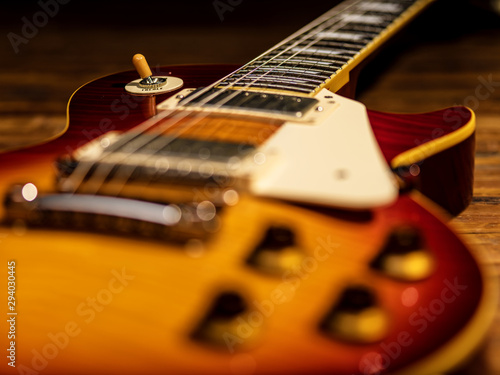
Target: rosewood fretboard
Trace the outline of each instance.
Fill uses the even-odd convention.
[[[299,92],[306,94],[313,94],[325,86],[335,92],[349,81],[349,71],[431,2],[433,0],[349,0],[340,4],[322,16],[227,77],[219,83],[218,87],[231,87]]]

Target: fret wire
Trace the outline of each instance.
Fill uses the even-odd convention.
[[[285,44],[285,49],[274,56],[273,56],[261,65],[262,66],[266,65],[277,57],[283,54],[283,52],[289,50],[291,46],[289,44],[287,47],[285,42],[276,46],[272,49],[259,57],[259,58],[268,57],[268,54],[274,52],[280,47],[284,46]],[[344,11],[350,7],[346,6],[341,12],[335,13],[338,15],[334,17],[328,18],[324,17],[322,18],[326,20],[324,22],[328,24],[329,30],[330,32],[333,27],[334,26],[337,26],[337,30],[341,29],[342,28],[338,28],[338,24],[336,25],[335,25],[336,21],[337,23],[343,21],[343,19],[338,20],[339,16],[337,16],[340,14]],[[307,30],[309,31],[305,38],[302,38],[302,42],[307,41],[312,35],[312,37],[317,36],[318,32],[315,33],[316,29],[320,29],[318,28],[323,27],[323,30],[327,29],[321,23],[321,16],[320,18],[320,22],[316,25],[312,24],[312,26]],[[380,30],[376,33],[377,35],[389,25],[406,10],[404,6],[403,5],[402,9],[403,10],[397,13],[399,14],[395,17],[392,17],[391,20],[385,22],[387,25],[384,27],[380,27],[381,30]],[[340,56],[347,60],[348,61],[359,51],[355,51],[353,55],[353,56]],[[361,45],[363,46],[360,50],[366,46],[373,38],[368,36],[365,38],[369,39],[369,42]],[[309,43],[309,46],[313,45],[319,41],[321,41],[321,39],[317,40],[314,40],[313,43]],[[296,33],[298,34],[295,38],[303,36],[305,33],[304,31],[302,34]],[[295,41],[293,37],[289,38],[288,42],[290,42]],[[250,66],[251,66],[252,63],[256,61],[255,59],[253,62],[251,62],[244,67],[243,68]],[[344,27],[351,25],[352,27],[352,24],[346,23],[343,27]],[[297,53],[291,56],[294,57],[298,54]],[[366,27],[365,23],[360,25],[362,25]],[[260,67],[256,67],[254,70],[258,69]],[[413,3],[410,0],[409,4]],[[359,13],[355,16],[360,16]],[[295,45],[297,45],[297,42],[295,42]],[[307,50],[307,47],[303,48]],[[285,60],[281,63],[283,63],[287,60]],[[331,76],[327,77],[331,79]],[[269,73],[265,73],[264,75],[268,74]],[[335,55],[336,57],[339,55]],[[336,9],[335,7],[334,10]]]
[[[297,36],[303,36],[305,33],[301,31],[302,30],[309,30],[309,33],[298,42],[296,42],[290,46],[286,47],[284,51],[286,51],[292,48],[299,43],[309,38],[312,33],[313,37],[314,35],[311,30],[317,29],[321,27],[321,22],[328,23],[328,27],[332,27],[334,23],[339,21],[337,17],[330,17],[325,19],[325,16],[333,13],[338,14],[355,5],[353,3],[358,3],[363,0],[358,0],[357,2],[353,1],[348,1],[346,6],[339,13],[336,7],[334,8],[322,17],[308,25],[302,29],[297,32]],[[279,44],[269,51],[268,52],[273,51],[281,46],[286,44],[288,40],[292,41],[294,38],[294,34],[283,42]],[[255,59],[254,61],[265,56],[267,52]],[[284,52],[279,52],[275,57],[279,56]],[[261,65],[262,66],[267,65],[267,62]],[[314,23],[319,21],[318,25]],[[247,64],[242,68],[245,68],[248,64]],[[250,64],[253,62],[252,60],[249,64]],[[341,4],[346,4],[345,2]],[[313,40],[312,44],[315,42]],[[272,60],[271,58],[268,62]],[[325,30],[325,28],[322,29]]]
[[[288,81],[290,83],[295,83],[299,85],[301,84],[304,85],[318,85],[316,84],[323,82],[320,80],[313,80],[301,77],[293,78],[289,78],[278,76],[268,76],[269,78],[266,77],[262,78],[262,81],[272,81],[277,80],[282,82],[283,83]]]
[[[346,57],[346,62],[350,60],[358,51],[353,51],[353,56],[350,56]],[[325,49],[324,53],[325,55],[329,56],[334,52],[332,51],[326,51]],[[306,52],[307,51],[307,47],[305,47],[302,52]],[[330,27],[327,32],[331,32],[332,27]],[[315,34],[312,36],[318,36],[316,35],[321,34],[321,32]],[[318,51],[316,51],[315,55],[313,52],[313,56],[317,55],[317,52],[320,52]],[[314,42],[315,47],[318,43],[319,42]],[[337,30],[342,29],[337,27]],[[363,47],[366,46],[366,44],[364,44]],[[331,78],[331,74],[330,76],[327,78]],[[337,56],[339,55],[338,54],[334,54]],[[341,57],[341,58],[344,56],[338,56]],[[349,51],[346,51],[343,53],[347,52]],[[321,42],[322,40],[318,41]]]
[[[361,25],[352,23],[347,25],[345,30],[350,31],[357,31],[365,33],[373,34],[375,36],[379,35],[386,28],[382,27],[380,27]],[[366,36],[369,38],[374,38],[371,36]]]
[[[336,62],[334,61],[324,61],[319,59],[315,59],[309,58],[304,57],[303,59],[292,59],[288,60],[288,61],[302,63],[313,65],[323,65],[330,66],[334,64]],[[278,59],[274,61],[283,62],[287,60],[284,59],[282,60]]]
[[[290,90],[291,88],[290,86],[277,84],[270,84],[262,83],[254,82],[256,83],[252,83],[253,87],[272,88]],[[307,93],[311,92],[311,88],[304,89],[300,87],[298,87],[294,85],[293,87],[293,91],[305,93]]]
[[[313,76],[318,76],[323,74],[325,73],[321,70],[317,69],[298,69],[293,72],[290,73],[293,74],[309,74]],[[265,67],[267,68],[260,68],[264,71],[267,71],[271,73],[274,72],[283,72],[283,71],[287,72],[290,68],[272,67],[268,67],[270,68]]]
[[[292,76],[270,75],[265,76],[267,77],[263,77],[258,81],[268,81],[279,80],[283,82],[287,81],[291,84],[299,84],[312,85],[316,86],[321,83],[326,79],[321,77],[315,78],[306,77]],[[244,78],[238,83],[249,83],[253,81],[255,77],[251,76],[248,78]]]
[[[398,3],[397,5],[400,5],[400,9],[395,16],[385,13],[384,15],[386,19],[386,27],[379,27],[379,30],[371,30],[370,34],[375,34],[374,36],[365,34],[369,27],[364,24],[355,24],[349,23],[341,27],[340,30],[345,27],[351,27],[356,29],[360,27],[360,26],[365,28],[364,32],[363,37],[367,39],[367,43],[358,44],[359,51],[355,51],[353,56],[342,56],[347,62],[356,54],[372,41],[376,35],[377,35],[409,8],[403,4]],[[276,59],[276,57],[282,55],[284,51],[289,50],[292,45],[287,45],[283,42],[273,48],[262,55],[256,60],[252,61],[255,63],[257,60],[261,67],[262,66],[267,64],[271,61]],[[295,35],[295,38],[291,37],[287,41],[288,43],[293,42],[297,43],[296,39],[306,34],[306,38],[302,38],[302,42],[307,41],[311,36],[315,37],[318,33],[317,30],[321,27],[325,30],[326,28],[322,25],[321,21],[316,24],[312,24],[308,29],[304,28],[302,33],[296,33],[299,35]],[[337,16],[342,12],[338,12],[336,17],[335,16],[330,18],[326,17],[323,17],[323,21],[328,23],[329,31],[331,31],[336,25],[339,30],[338,25],[334,24],[340,20],[334,18],[340,18]],[[267,61],[262,64],[260,60],[265,57],[269,57]],[[412,6],[415,2],[413,1],[408,1],[407,4]],[[276,53],[279,48],[282,48],[282,51]],[[349,8],[347,6],[341,11],[344,11]],[[252,66],[252,62],[246,65],[248,66]],[[270,53],[274,55],[269,58]],[[283,63],[287,60],[281,60]],[[291,59],[293,55],[288,58]],[[356,11],[359,9],[353,9]],[[321,40],[316,42],[321,42]],[[293,89],[293,87],[289,89]]]
[[[337,48],[333,49],[333,51],[337,51],[340,50],[343,52],[347,53],[351,53],[354,55],[358,53],[359,51],[358,49],[348,48],[343,47],[345,48],[340,47],[342,48]],[[314,45],[316,47],[314,48],[325,47],[325,48],[332,47],[336,47],[328,42],[329,41],[322,40],[320,41]]]
[[[340,6],[344,6],[340,11],[338,6],[334,8],[321,17],[317,20],[306,26],[295,34],[290,37],[278,45],[274,48],[258,57],[243,67],[244,68],[248,67],[252,63],[262,57],[266,56],[267,53],[272,52],[277,48],[278,48],[282,45],[285,45],[288,40],[293,40],[294,36],[300,36],[304,34],[303,30],[309,30],[321,27],[321,23],[324,22],[329,21],[328,27],[332,27],[333,24],[339,20],[334,17],[326,17],[332,13],[335,14],[339,14],[353,6],[354,5],[350,3],[359,3],[364,0],[355,0],[343,2]],[[228,77],[224,77],[218,81],[206,88],[202,90],[196,95],[189,100],[193,100],[200,96],[205,92],[206,92],[212,87],[217,87],[225,81],[230,75]],[[238,82],[242,78],[240,78],[235,81],[228,84],[224,84],[226,90],[232,87],[236,87]],[[273,58],[281,55],[284,52],[278,52]],[[308,36],[307,34],[302,40],[307,40]],[[216,97],[217,95],[215,92],[211,97]],[[266,62],[260,66],[266,65],[268,63]],[[252,69],[252,72],[259,68]],[[250,84],[245,87],[251,87],[251,84]],[[241,71],[243,69],[240,69],[235,72]],[[287,47],[289,50],[290,46]],[[271,59],[267,61],[271,61]]]
[[[291,66],[284,66],[281,68],[277,68],[270,71],[271,68],[265,69],[258,71],[264,73],[269,71],[268,75],[280,75],[283,73],[288,73],[291,75],[296,75],[306,73],[314,79],[318,77],[329,77],[333,74],[345,64],[343,63],[339,63],[335,65],[326,66],[317,68],[315,65],[313,69],[310,64],[306,64]],[[256,75],[255,73],[251,73],[252,76]]]
[[[279,80],[259,80],[259,81],[255,83],[254,82],[252,87],[278,87],[282,88],[286,87],[290,88],[291,83],[286,81],[283,82]],[[317,85],[318,84],[311,84],[307,85],[303,84],[293,83],[293,87],[298,91],[306,91],[314,89]],[[246,83],[248,82],[244,82],[242,83]]]
[[[330,63],[329,63],[327,67],[321,65],[318,69],[318,64],[311,60],[308,61],[311,61],[308,65],[310,65],[311,66],[307,69],[309,70],[313,69],[322,71],[328,74],[328,79],[338,71],[343,65],[344,64],[332,66],[334,64]],[[295,68],[295,71],[297,66],[304,67],[304,61],[307,61],[307,57],[305,56],[300,56],[303,58],[293,59],[288,59],[288,61],[283,61],[283,63],[288,62],[295,61],[296,65],[295,63],[294,70]],[[320,85],[326,81],[320,81],[316,86],[316,87]]]
[[[304,82],[313,82],[318,83],[323,81],[326,79],[324,75],[318,76],[320,75],[313,75],[306,77],[297,77],[301,74],[299,73],[294,73],[294,76],[283,76],[279,73],[277,73],[273,72],[273,74],[269,74],[264,77],[260,76],[251,75],[247,77],[242,78],[240,81],[251,81],[255,78],[269,79],[278,78],[286,79],[291,81],[299,79],[300,80]]]
[[[303,80],[312,81],[321,81],[325,79],[335,71],[335,69],[330,70],[332,71],[326,72],[322,72],[314,74],[314,73],[309,75],[308,77],[297,77]],[[240,78],[248,80],[254,78],[260,78],[265,79],[268,77],[282,77],[282,75],[283,71],[272,71],[274,72],[269,72],[269,74],[265,76],[262,76],[254,73],[244,77],[238,77]],[[296,77],[294,77],[303,73],[297,72],[293,72],[295,73],[289,73],[292,75],[296,75],[292,78],[296,79]],[[282,78],[287,78],[287,76],[286,76]]]

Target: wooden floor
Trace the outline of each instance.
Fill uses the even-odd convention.
[[[244,1],[220,17],[209,1],[191,1],[166,7],[165,2],[143,1],[144,8],[154,10],[146,17],[137,17],[137,10],[124,2],[107,2],[106,9],[96,1],[79,2],[75,1],[60,6],[57,13],[26,43],[17,45],[18,53],[6,37],[0,48],[1,63],[0,78],[0,149],[33,142],[64,126],[66,103],[72,92],[87,81],[112,72],[131,69],[130,57],[137,52],[145,53],[152,66],[186,63],[234,63],[243,64],[329,8],[332,2],[313,0],[307,2],[274,1]],[[364,71],[360,79],[358,99],[372,109],[401,112],[422,112],[458,104],[470,106],[477,113],[477,139],[474,199],[470,207],[451,222],[468,243],[478,248],[483,260],[493,267],[496,274],[500,274],[500,16],[481,7],[482,2],[442,1],[427,12],[370,65]],[[471,364],[459,373],[488,375],[500,373],[500,313],[497,318],[485,346]],[[30,6],[13,4],[1,13],[8,17],[0,25],[3,36],[12,31],[21,36],[23,23],[21,16],[32,17],[39,9],[35,1]]]

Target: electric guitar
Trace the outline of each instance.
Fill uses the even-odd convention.
[[[480,343],[492,319],[496,297],[494,284],[475,256],[445,224],[441,206],[454,215],[464,209],[471,199],[474,143],[474,115],[468,108],[456,107],[419,115],[373,112],[348,97],[359,66],[378,48],[432,1],[347,0],[241,68],[226,66],[167,66],[152,74],[142,54],[134,56],[135,71],[114,74],[88,83],[74,93],[68,105],[68,129],[59,137],[36,147],[0,154],[1,196],[0,255],[8,276],[0,282],[8,290],[7,324],[2,326],[2,341],[8,353],[0,372],[8,374],[383,374],[440,374],[453,368],[466,359]]]

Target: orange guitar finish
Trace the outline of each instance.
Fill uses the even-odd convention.
[[[31,227],[19,220],[0,225],[1,267],[13,260],[16,266],[15,340],[7,339],[10,325],[1,324],[2,350],[15,341],[15,368],[7,366],[5,356],[1,365],[1,374],[332,374],[340,375],[388,373],[425,374],[443,372],[461,362],[479,343],[490,319],[493,294],[489,280],[469,250],[441,220],[441,213],[418,192],[404,192],[392,206],[355,213],[240,195],[239,203],[221,208],[217,228],[211,228],[207,239],[182,242],[113,234],[103,219],[100,232],[87,232],[85,222],[65,230],[66,223],[57,224],[57,215],[48,226]],[[122,91],[125,84],[135,78],[135,72],[125,72],[94,81],[77,90],[69,103],[69,130],[58,139],[29,149],[0,155],[1,196],[15,183],[35,183],[42,193],[54,192],[56,158],[109,131],[126,131],[154,114],[154,97],[133,97]],[[471,137],[445,152],[421,159],[417,176],[401,174],[410,190],[412,184],[456,213],[470,200],[473,141]],[[471,120],[470,112],[462,107],[421,115],[392,115],[369,111],[374,132],[388,163],[399,154],[431,139],[451,133]],[[427,260],[427,270],[422,277],[394,277],[376,262],[390,250],[391,235],[411,227]],[[279,272],[272,272],[249,260],[276,226],[292,233],[290,262],[284,262]],[[181,77],[187,87],[205,86],[232,69],[227,66],[181,66],[161,68],[161,73]],[[364,308],[364,303],[375,313],[353,327],[361,332],[359,337],[342,336],[330,328],[333,313]],[[362,288],[370,297],[361,304],[355,297],[339,307],[346,292]],[[215,314],[231,315],[232,319],[213,324],[208,331],[200,331]],[[213,312],[220,296],[237,296],[236,301]],[[0,284],[4,291],[9,286],[3,275]],[[449,193],[453,185],[454,193],[441,200],[442,193]],[[5,218],[6,212],[0,207],[0,218]],[[169,95],[160,95],[157,103]]]

